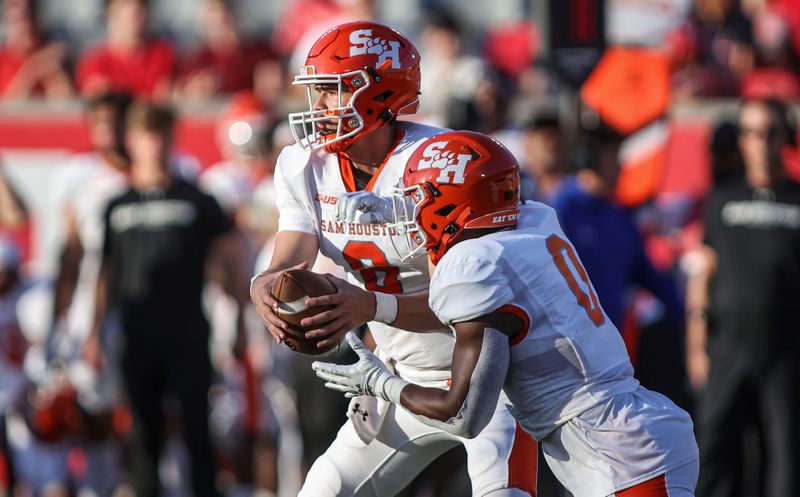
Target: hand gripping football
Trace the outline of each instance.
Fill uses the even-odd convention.
[[[324,276],[307,270],[294,269],[281,273],[272,286],[271,293],[278,302],[277,315],[286,321],[290,325],[284,343],[292,349],[299,352],[310,355],[320,355],[335,349],[336,345],[324,349],[318,348],[317,344],[321,339],[306,339],[305,334],[306,330],[300,326],[301,320],[328,310],[334,306],[322,306],[308,307],[304,304],[307,298],[333,294],[337,292],[335,285]]]

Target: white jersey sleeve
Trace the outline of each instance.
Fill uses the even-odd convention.
[[[281,153],[278,158],[274,175],[274,181],[276,193],[276,203],[279,214],[278,231],[298,231],[318,235],[317,224],[300,201],[296,197],[288,182],[286,176],[292,172],[285,169],[292,167],[291,158],[294,151],[292,147],[287,147]],[[303,164],[295,164],[296,167],[302,168]]]
[[[429,298],[430,307],[440,320],[449,325],[470,320],[490,313],[512,300],[513,296],[506,277],[493,260],[478,258],[454,246],[452,256],[442,260],[437,270],[438,277],[431,282]]]

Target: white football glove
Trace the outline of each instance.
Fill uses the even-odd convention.
[[[317,376],[326,381],[325,386],[331,389],[343,392],[347,398],[365,395],[376,397],[398,404],[400,403],[400,393],[407,383],[390,372],[382,361],[373,354],[353,332],[348,332],[345,339],[350,346],[359,356],[359,361],[349,365],[342,365],[316,361],[311,365]]]
[[[338,197],[337,204],[336,220],[340,222],[367,224],[382,224],[392,221],[392,203],[390,198],[385,198],[372,192],[366,191],[359,191],[346,193]]]

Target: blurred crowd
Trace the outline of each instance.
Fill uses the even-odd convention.
[[[227,495],[294,496],[310,463],[328,446],[344,416],[343,398],[324,389],[310,371],[308,359],[270,341],[246,300],[247,276],[267,266],[277,219],[271,175],[279,151],[294,141],[284,115],[306,103],[290,84],[311,45],[326,28],[354,19],[403,20],[399,27],[415,41],[422,55],[421,122],[492,134],[514,153],[522,167],[523,197],[553,205],[585,266],[609,317],[622,333],[643,385],[666,394],[694,414],[702,456],[699,496],[792,495],[800,472],[800,438],[792,420],[800,417],[800,351],[796,305],[800,292],[800,195],[787,165],[797,161],[793,106],[800,97],[800,3],[796,0],[707,0],[668,3],[683,14],[656,49],[670,60],[669,87],[673,103],[721,97],[734,98],[740,113],[716,124],[707,146],[714,186],[707,195],[657,196],[623,206],[618,197],[626,134],[559,102],[565,91],[543,48],[542,25],[532,2],[502,1],[493,16],[485,2],[408,1],[406,18],[387,0],[296,0],[291,2],[111,0],[73,1],[1,0],[0,101],[81,100],[92,149],[59,166],[38,193],[60,220],[53,228],[52,274],[27,272],[21,235],[37,217],[0,165],[0,496],[140,495],[171,495],[210,495],[214,486]],[[223,161],[206,165],[173,147],[174,110],[192,102],[224,101],[214,132]],[[464,495],[463,463],[456,452],[418,479],[406,495]],[[106,230],[135,224],[153,228],[163,249],[153,254],[135,250],[139,241],[109,236]],[[189,225],[204,248],[189,254],[180,243]],[[188,221],[187,207],[203,214],[201,226]],[[559,495],[545,476],[541,496]],[[128,310],[120,315],[105,312],[107,301]],[[339,271],[323,259],[317,271]],[[122,214],[106,216],[111,202]],[[61,15],[67,3],[79,14]],[[627,2],[606,0],[608,9]]]
[[[268,104],[274,104],[276,71],[288,66],[290,73],[301,67],[307,47],[326,28],[351,19],[386,19],[412,36],[424,53],[423,61],[429,74],[424,94],[426,112],[442,115],[447,97],[473,100],[478,109],[454,109],[454,113],[479,112],[493,100],[496,107],[507,108],[511,100],[551,93],[558,84],[539,63],[542,41],[535,6],[521,0],[501,2],[499,16],[481,2],[413,1],[400,13],[390,3],[376,0],[299,0],[285,4],[242,0],[185,0],[173,2],[154,0],[82,0],[70,3],[68,12],[60,1],[4,0],[2,15],[0,59],[0,99],[7,100],[31,98],[64,99],[76,96],[88,97],[114,89],[157,101],[209,99],[251,89]],[[673,68],[671,84],[675,98],[772,95],[790,99],[800,96],[800,82],[797,75],[800,49],[800,7],[795,0],[699,0],[667,2],[659,7],[665,16],[677,16],[678,22],[669,26],[659,48],[669,56]],[[608,0],[606,8],[619,10],[619,19],[625,19],[625,2]],[[460,79],[461,85],[437,85],[441,73]],[[608,38],[624,38],[626,27]]]

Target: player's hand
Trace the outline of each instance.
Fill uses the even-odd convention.
[[[348,331],[355,329],[374,318],[376,310],[376,299],[373,293],[327,273],[325,276],[337,287],[337,293],[307,299],[305,303],[308,307],[327,305],[332,305],[334,308],[303,319],[300,324],[306,331],[306,338],[325,338],[318,342],[318,348],[324,348],[335,345]]]
[[[253,281],[250,291],[251,300],[255,306],[260,317],[267,329],[277,342],[281,342],[285,339],[289,326],[286,322],[277,315],[278,301],[271,295],[271,290],[274,282],[283,271],[275,271],[262,274]],[[304,262],[288,269],[307,269],[308,263]]]
[[[343,392],[347,398],[364,395],[368,395],[388,399],[384,388],[389,380],[395,377],[388,369],[384,363],[373,354],[353,332],[346,333],[345,340],[357,354],[359,358],[358,362],[348,365],[340,365],[317,361],[312,364],[312,368],[318,377],[326,381],[325,386],[331,389]]]
[[[367,224],[381,224],[393,221],[392,210],[392,202],[390,198],[385,198],[374,193],[362,190],[357,192],[349,192],[342,195],[338,198],[337,203],[336,220],[340,222]]]

